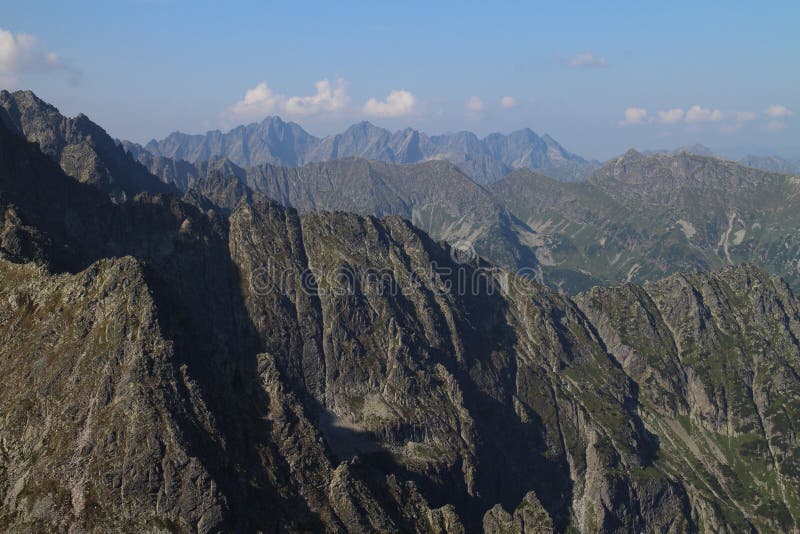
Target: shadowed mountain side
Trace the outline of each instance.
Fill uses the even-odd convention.
[[[5,111],[7,127],[33,142],[37,143],[42,151],[61,166],[65,173],[81,182],[91,184],[104,191],[117,201],[124,201],[141,192],[158,193],[172,191],[170,187],[151,174],[145,167],[127,154],[104,130],[82,114],[74,118],[65,117],[54,107],[39,99],[31,91],[19,91],[12,93],[0,90],[0,107]]]

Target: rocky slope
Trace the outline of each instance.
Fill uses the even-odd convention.
[[[451,167],[429,164],[397,165],[346,159],[291,168],[267,165],[243,169],[225,160],[215,160],[196,168],[197,181],[211,168],[222,167],[262,194],[303,211],[311,209],[339,209],[374,215],[399,213],[431,234],[461,248],[470,246],[499,265],[514,269],[524,269],[541,282],[572,294],[601,283],[653,280],[679,271],[716,268],[744,261],[754,261],[770,272],[782,275],[795,289],[800,280],[795,232],[798,183],[795,177],[757,170],[729,161],[694,154],[687,148],[677,152],[645,155],[632,151],[606,164],[583,183],[564,183],[526,169],[515,171],[483,190]]]
[[[398,215],[409,220],[436,239],[448,241],[465,254],[479,254],[511,269],[533,269],[537,266],[536,245],[543,240],[497,203],[486,189],[476,184],[454,166],[444,161],[432,161],[418,164],[396,165],[351,158],[290,168],[267,165],[242,169],[227,160],[213,160],[194,167],[198,177],[193,179],[183,199],[205,210],[214,205],[230,213],[241,202],[271,199],[304,213],[316,210],[342,211],[375,216]]]
[[[782,280],[769,277],[751,265],[706,274],[678,275],[643,286],[626,285],[610,289],[596,288],[578,298],[578,303],[596,327],[607,348],[629,376],[639,384],[643,418],[649,429],[659,436],[661,447],[654,465],[682,479],[691,499],[694,512],[703,518],[699,526],[711,532],[731,528],[737,531],[788,532],[797,530],[800,504],[797,481],[800,471],[800,445],[796,415],[800,407],[800,317],[797,300]]]
[[[796,175],[800,174],[800,158],[785,158],[778,156],[767,156],[749,155],[738,160],[741,164],[771,172],[776,172]]]
[[[293,207],[302,213],[314,210],[345,211],[372,216],[401,215],[437,239],[444,240],[461,249],[477,253],[509,268],[536,267],[535,251],[523,239],[534,240],[533,232],[497,203],[488,192],[446,161],[434,161],[416,164],[396,165],[358,159],[346,159],[291,168],[265,166],[250,168],[246,171],[246,181],[252,189],[284,205]]]
[[[225,158],[242,167],[256,166],[265,164],[293,167],[309,163],[356,157],[390,163],[416,163],[428,160],[444,159],[452,163],[478,183],[485,184],[497,181],[514,169],[521,168],[538,169],[554,177],[568,181],[582,181],[598,164],[584,159],[566,150],[547,134],[541,137],[528,129],[516,131],[508,135],[496,133],[481,139],[471,132],[461,132],[431,136],[409,128],[395,133],[362,121],[341,133],[320,138],[310,135],[295,123],[282,121],[279,117],[268,117],[262,122],[238,127],[224,133],[217,130],[201,135],[192,135],[176,132],[161,140],[152,140],[143,147],[130,143],[125,143],[134,153],[143,155],[141,161],[147,165],[147,159],[162,157],[196,163],[216,158]]]
[[[0,94],[0,107],[3,113],[3,121],[7,127],[19,133],[32,142],[37,143],[42,151],[61,166],[64,172],[81,182],[91,184],[106,192],[121,202],[143,191],[154,193],[166,192],[172,189],[154,176],[140,164],[131,158],[104,130],[82,114],[74,118],[67,118],[60,114],[57,109],[41,100],[29,91],[17,91],[13,93],[3,90]]]
[[[784,284],[749,265],[708,275],[678,275],[653,284],[593,290],[574,300],[473,258],[462,259],[405,220],[313,211],[304,214],[255,198],[221,207],[199,192],[202,209],[171,196],[141,195],[119,204],[94,187],[76,182],[35,146],[0,125],[0,301],[9,304],[0,310],[0,414],[0,526],[9,530],[326,531],[537,532],[576,530],[581,532],[797,530],[796,420],[798,415],[798,301]],[[229,180],[205,192],[230,191]]]
[[[564,184],[526,170],[516,171],[490,188],[495,197],[530,228],[539,234],[555,236],[549,250],[552,266],[567,270],[582,269],[598,282],[640,281],[653,280],[678,271],[718,268],[751,260],[772,273],[781,275],[796,289],[800,282],[798,238],[794,230],[798,223],[800,183],[796,177],[757,170],[728,161],[688,153],[644,155],[631,151],[600,168],[584,184]],[[565,289],[580,288],[583,280],[565,283]]]

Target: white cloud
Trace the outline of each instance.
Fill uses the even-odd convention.
[[[624,120],[620,121],[618,124],[622,126],[633,125],[640,125],[649,122],[650,118],[646,109],[634,107],[629,107],[624,112]]]
[[[316,114],[322,112],[333,112],[343,109],[346,103],[346,95],[343,79],[337,79],[333,87],[327,79],[319,80],[315,85],[317,93],[310,96],[292,96],[286,101],[285,110],[288,115],[307,115]]]
[[[483,102],[479,97],[475,96],[471,96],[466,100],[465,105],[468,115],[475,117],[479,116],[481,114],[485,111],[485,106]]]
[[[243,99],[236,103],[231,110],[232,115],[241,117],[252,118],[256,118],[268,115],[278,110],[283,101],[283,97],[273,92],[268,86],[266,82],[261,82],[255,88],[247,90]]]
[[[666,124],[675,124],[681,121],[684,116],[684,112],[683,109],[678,108],[674,108],[666,111],[658,111],[659,122]]]
[[[571,58],[570,65],[574,67],[604,67],[608,66],[606,59],[591,52],[584,52],[586,53],[579,54]]]
[[[756,119],[758,115],[754,112],[746,111],[740,111],[735,113],[735,118],[736,122],[741,123],[751,121]]]
[[[765,112],[769,117],[777,119],[787,118],[793,114],[793,111],[786,107],[781,105],[772,105],[767,108]]]
[[[387,97],[385,101],[380,101],[374,98],[369,99],[363,107],[364,114],[374,117],[388,118],[392,118],[410,115],[416,111],[417,103],[417,99],[411,92],[404,90],[392,90]]]
[[[295,96],[287,97],[273,91],[264,80],[253,88],[246,91],[243,99],[235,103],[229,111],[230,115],[235,118],[249,120],[260,119],[273,113],[281,113],[291,116],[305,116],[328,112],[334,112],[344,109],[347,100],[344,81],[340,78],[332,85],[326,78],[315,83],[316,93],[310,96]]]
[[[506,109],[510,109],[516,107],[518,104],[517,100],[514,97],[510,96],[505,96],[500,99],[500,103],[502,107]]]
[[[781,130],[785,128],[786,128],[786,124],[777,120],[773,120],[768,123],[767,128],[768,130],[773,132]]]
[[[35,36],[23,33],[14,34],[7,30],[0,29],[0,73],[6,74],[35,71],[51,70],[57,68],[59,60],[56,54],[43,50]]]
[[[56,53],[45,50],[37,37],[24,33],[15,34],[8,30],[0,29],[0,83],[7,85],[16,85],[20,74],[49,72],[59,70],[64,70],[70,74],[70,81],[78,83],[80,76],[80,72],[61,61]]]
[[[685,121],[690,124],[708,122],[719,122],[724,118],[723,114],[720,110],[704,108],[698,105],[694,105],[686,112]]]

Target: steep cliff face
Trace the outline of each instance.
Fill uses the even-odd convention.
[[[164,338],[158,324],[154,302],[148,291],[140,263],[129,257],[115,260],[103,260],[77,275],[52,275],[32,264],[14,264],[0,260],[0,337],[2,341],[2,418],[0,424],[0,478],[4,501],[0,521],[4,528],[35,531],[79,529],[120,530],[146,524],[167,529],[172,525],[205,531],[219,524],[224,512],[229,508],[212,475],[197,455],[190,428],[206,428],[208,412],[201,399],[186,394],[193,384],[185,369],[179,367],[171,342]]]
[[[561,529],[572,519],[582,529],[689,525],[688,508],[681,488],[657,472],[640,475],[649,466],[654,444],[632,407],[636,404],[632,384],[603,349],[584,318],[571,302],[540,286],[475,266],[455,263],[445,250],[400,218],[363,219],[353,215],[311,213],[299,219],[274,205],[243,206],[231,218],[232,253],[245,279],[255,279],[267,292],[248,295],[246,302],[257,330],[288,379],[308,394],[325,437],[340,461],[360,452],[366,465],[411,477],[434,504],[453,503],[468,525],[480,524],[482,515],[498,502],[512,511],[532,488]],[[661,496],[660,504],[644,509],[656,493]],[[476,286],[458,290],[464,282]]]
[[[9,342],[2,345],[3,361],[17,372],[5,374],[3,382],[9,417],[2,422],[2,523],[9,528],[102,530],[118,528],[198,531],[274,529],[305,530],[352,530],[376,520],[396,530],[458,528],[459,518],[450,508],[432,510],[412,482],[381,477],[360,482],[363,491],[342,482],[358,476],[358,468],[332,461],[324,439],[277,370],[273,356],[264,354],[242,299],[237,267],[229,258],[227,221],[169,197],[142,197],[118,206],[103,193],[74,181],[34,148],[15,136],[5,136],[0,154],[3,210],[9,228],[1,248],[3,300],[12,303],[0,322]],[[69,415],[56,439],[45,439],[61,412]],[[44,412],[37,420],[26,415],[30,405]],[[30,387],[19,387],[18,376],[27,379]],[[103,260],[128,254],[136,259]],[[81,498],[101,505],[83,506]],[[93,405],[102,416],[92,419]],[[24,167],[27,180],[18,180]]]
[[[41,151],[0,125],[0,302],[9,304],[0,308],[0,526],[13,530],[331,531],[538,532],[573,530],[588,532],[796,529],[798,364],[799,306],[785,285],[748,266],[708,275],[679,275],[652,284],[591,291],[572,300],[545,287],[454,252],[400,217],[373,218],[344,213],[299,212],[251,197],[239,203],[239,189],[224,180],[204,191],[227,202],[222,208],[198,191],[200,208],[171,196],[142,195],[122,204],[68,176]]]
[[[693,513],[706,528],[740,530],[754,527],[762,531],[791,531],[798,528],[800,457],[797,420],[800,415],[800,318],[796,299],[782,280],[771,278],[753,266],[747,265],[710,274],[678,275],[642,287],[625,286],[608,290],[594,289],[577,300],[596,326],[610,352],[639,385],[645,423],[660,437],[661,448],[656,465],[682,479],[692,498]]]

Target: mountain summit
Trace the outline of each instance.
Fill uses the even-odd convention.
[[[38,144],[41,150],[62,167],[66,173],[81,182],[95,185],[119,201],[130,198],[142,191],[157,193],[171,191],[170,187],[159,180],[140,164],[132,158],[99,126],[82,114],[72,118],[65,117],[53,106],[41,100],[32,91],[17,91],[13,93],[4,90],[0,92],[0,108],[4,113],[6,126],[33,142]]]

